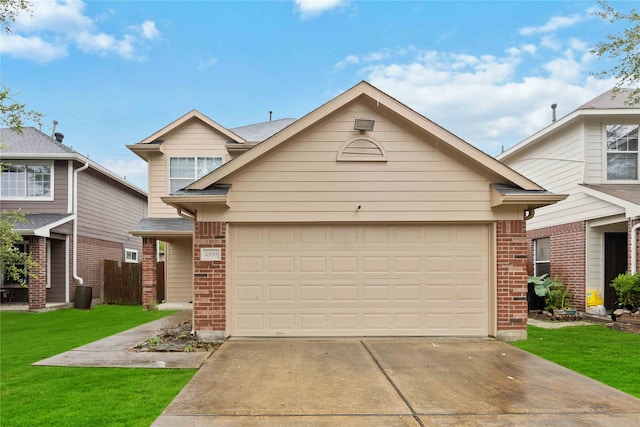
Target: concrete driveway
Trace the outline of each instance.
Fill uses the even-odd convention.
[[[640,400],[501,342],[486,340],[433,339],[246,340],[229,340],[214,354],[155,422],[154,426],[265,425],[272,426],[341,425],[358,426],[458,426],[477,425],[510,426],[530,425],[583,426],[640,425]]]

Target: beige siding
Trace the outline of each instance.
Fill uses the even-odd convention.
[[[497,214],[490,207],[490,180],[473,171],[465,164],[439,150],[437,139],[425,141],[396,123],[361,104],[353,104],[284,145],[267,157],[230,177],[227,182],[233,184],[229,196],[229,210],[211,208],[207,212],[199,211],[199,220],[224,220],[229,222],[308,221],[411,221],[494,220]],[[362,135],[373,137],[386,151],[388,162],[336,161],[339,151],[345,143],[362,134],[353,130],[353,118],[362,116],[376,119],[375,130]],[[520,214],[512,211],[504,214],[515,220]]]
[[[586,290],[600,290],[604,296],[604,276],[603,253],[603,233],[600,231],[590,227],[587,227],[586,256],[586,264],[587,268],[586,275]]]
[[[624,209],[620,207],[579,192],[574,192],[565,200],[554,205],[537,209],[534,218],[527,222],[527,229],[532,230],[572,222],[587,220],[621,214],[624,214]]]
[[[176,303],[193,301],[192,285],[193,281],[192,258],[193,251],[191,238],[177,239],[166,242],[165,248],[166,284],[166,302]]]
[[[584,182],[590,184],[598,184],[603,183],[606,179],[606,166],[603,166],[604,156],[604,144],[603,123],[598,119],[588,119],[585,124],[585,149],[586,169]]]
[[[149,217],[178,217],[175,209],[163,203],[161,199],[169,194],[169,158],[178,156],[192,157],[221,157],[224,163],[230,159],[226,149],[227,138],[196,119],[186,123],[164,137],[162,148],[163,153],[151,155],[148,162],[149,172]]]
[[[90,169],[79,173],[78,178],[78,232],[79,236],[108,241],[122,243],[124,247],[136,250],[141,254],[142,246],[142,238],[131,236],[129,233],[142,218],[146,216],[146,198]]]

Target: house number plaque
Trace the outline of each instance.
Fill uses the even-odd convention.
[[[200,251],[200,260],[203,261],[221,261],[221,249],[219,248],[201,248]]]

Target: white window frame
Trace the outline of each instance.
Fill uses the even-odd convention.
[[[29,161],[19,160],[15,161],[5,160],[6,166],[18,165],[27,167],[30,166],[42,166],[49,167],[50,171],[50,188],[49,195],[36,197],[37,196],[28,196],[27,188],[25,186],[25,196],[2,196],[2,200],[11,201],[54,201],[55,166],[53,161]],[[2,180],[2,173],[0,173],[0,187]],[[28,181],[24,181],[26,186]]]
[[[131,263],[139,263],[138,252],[138,250],[131,249],[127,248],[125,248],[124,253],[124,262]],[[131,258],[130,255],[135,255]]]
[[[181,180],[185,181],[190,180],[190,182],[183,185],[179,188],[184,188],[192,183],[218,168],[222,165],[224,161],[223,157],[219,156],[171,156],[168,163],[169,193],[173,193],[172,184],[173,180]],[[194,159],[194,167],[193,174],[188,176],[174,177],[171,176],[172,170],[171,165],[172,161],[178,159]],[[206,159],[212,159],[217,165],[215,168],[203,174],[199,173],[198,169],[199,162]]]
[[[603,181],[611,183],[636,183],[640,182],[640,140],[638,143],[638,149],[635,151],[627,151],[609,150],[607,137],[608,131],[608,127],[620,125],[626,126],[624,125],[638,126],[638,131],[640,135],[640,123],[622,121],[620,122],[608,122],[603,124],[602,136],[603,156],[602,165]],[[609,179],[608,175],[608,160],[609,154],[616,154],[614,153],[625,154],[636,154],[636,169],[637,175],[635,179]]]
[[[549,266],[548,270],[551,271],[551,250],[550,237],[543,237],[545,238],[533,239],[533,260],[534,276],[539,276],[541,275],[538,269],[538,265],[543,264],[548,264]],[[541,240],[547,240],[549,243],[549,260],[543,260],[537,259],[538,251],[538,245]]]

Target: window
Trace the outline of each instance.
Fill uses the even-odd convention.
[[[125,250],[124,261],[130,263],[138,263],[138,252],[137,250],[127,249],[125,247]]]
[[[173,193],[187,186],[196,180],[201,178],[222,165],[222,157],[172,157],[170,160],[170,192]]]
[[[52,164],[17,163],[3,164],[3,169],[0,175],[0,194],[3,199],[8,200],[35,199],[52,200],[53,196],[52,188],[53,182],[53,169]]]
[[[543,238],[534,240],[534,276],[539,276],[543,274],[550,274],[550,238]]]
[[[615,125],[606,125],[606,152],[607,174],[607,180],[638,180],[638,165],[639,161],[638,138],[638,125],[620,124]]]

